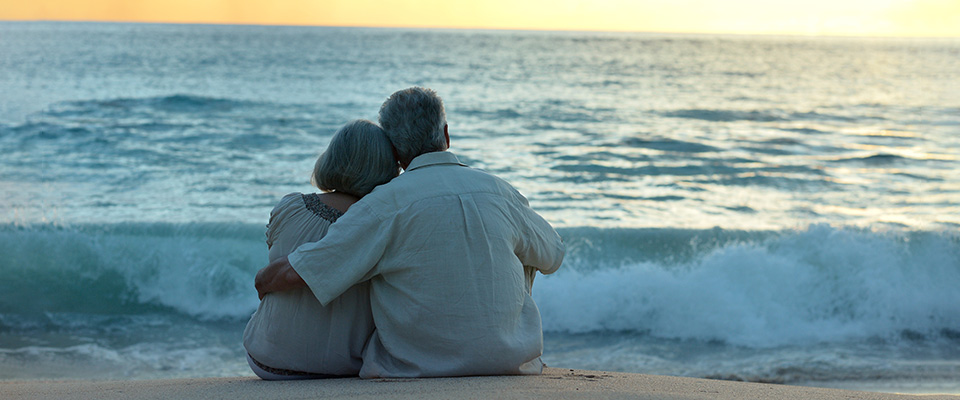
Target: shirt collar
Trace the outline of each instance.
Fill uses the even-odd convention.
[[[462,164],[454,154],[448,151],[437,151],[435,152],[431,152],[419,155],[412,160],[405,172],[419,168],[434,165],[447,164],[451,164],[463,166],[467,165]]]

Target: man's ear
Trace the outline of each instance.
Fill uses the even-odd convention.
[[[408,163],[406,166],[400,159],[399,154],[396,148],[397,147],[395,147],[391,145],[391,149],[394,157],[395,159],[403,170],[407,169]]]
[[[446,146],[448,150],[450,147],[450,139],[448,130],[448,126],[446,123],[444,126],[444,133],[446,142]]]

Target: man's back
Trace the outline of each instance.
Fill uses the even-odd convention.
[[[311,258],[310,252],[325,255],[323,270],[315,275],[297,255],[290,260],[321,302],[329,302],[354,283],[371,278],[371,302],[377,329],[364,352],[363,377],[390,376],[438,376],[539,373],[541,369],[542,336],[539,313],[528,291],[523,266],[533,266],[548,274],[558,269],[563,255],[563,244],[551,226],[528,207],[524,198],[505,182],[489,174],[462,166],[450,152],[433,152],[418,157],[400,177],[369,194],[332,226],[328,238],[339,237],[336,241],[323,240],[313,249],[300,248],[304,257]]]

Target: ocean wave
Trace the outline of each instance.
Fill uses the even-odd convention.
[[[736,175],[722,175],[700,178],[691,181],[698,183],[716,184],[733,187],[737,186],[766,187],[792,191],[801,190],[821,190],[841,185],[842,183],[829,179],[822,173],[805,173],[801,175],[790,172],[780,173],[771,168],[754,171],[749,171]]]
[[[739,110],[692,109],[681,110],[662,112],[663,116],[676,118],[693,119],[715,122],[752,121],[770,122],[783,121],[787,121],[791,119],[788,114],[780,111],[752,110],[743,111]]]
[[[0,150],[9,156],[0,163],[2,174],[16,181],[92,182],[100,185],[107,191],[122,191],[148,184],[184,186],[184,176],[216,174],[220,171],[265,171],[254,162],[237,161],[257,154],[272,153],[271,166],[290,160],[314,159],[324,146],[323,134],[333,134],[334,128],[324,120],[331,114],[311,112],[312,107],[188,95],[172,95],[156,97],[74,101],[52,104],[48,110],[31,115],[28,121],[12,125],[0,125]],[[316,149],[309,153],[293,154],[298,149]],[[259,178],[260,172],[251,172],[249,178]]]
[[[471,117],[477,117],[485,119],[502,120],[514,119],[523,117],[523,114],[514,109],[505,108],[503,109],[490,110],[478,109],[456,109],[451,111],[459,115]]]
[[[602,332],[636,332],[659,338],[721,342],[759,348],[795,344],[869,339],[910,340],[957,336],[960,325],[960,237],[956,232],[876,231],[820,225],[797,231],[764,231],[568,228],[559,230],[568,248],[564,264],[556,274],[537,278],[533,293],[542,313],[544,331],[575,333]],[[258,305],[252,282],[256,271],[267,263],[260,226],[232,224],[118,224],[62,228],[50,226],[19,227],[7,226],[0,228],[0,272],[7,278],[0,283],[0,329],[34,329],[95,320],[70,315],[133,317],[160,314],[200,320],[244,320]]]
[[[574,164],[562,164],[554,167],[555,170],[574,173],[599,174],[631,176],[687,176],[710,175],[718,174],[721,175],[733,175],[747,171],[743,169],[730,166],[721,165],[695,165],[673,166],[661,166],[651,165],[635,167],[619,167],[604,165],[597,163],[588,163],[583,162]]]
[[[914,162],[915,161],[940,161],[938,160],[924,160],[908,157],[891,154],[880,153],[864,156],[852,157],[836,159],[831,161],[839,163],[848,163],[850,162],[876,165],[885,164],[890,164],[908,161]]]
[[[691,163],[683,165],[659,165],[652,163],[635,166],[610,165],[604,161],[592,161],[566,162],[553,166],[552,170],[564,173],[554,179],[567,182],[632,181],[637,177],[652,176],[670,176],[676,179],[701,183],[721,184],[728,186],[760,186],[780,188],[819,187],[834,185],[826,171],[812,167],[797,165],[775,165],[760,167],[745,167],[737,166],[742,160],[705,160],[699,163]]]
[[[337,126],[351,119],[348,115],[350,111],[334,105],[320,106],[313,104],[290,104],[182,94],[173,94],[168,96],[92,99],[60,102],[51,104],[46,110],[30,115],[26,123],[2,127],[7,131],[26,137],[52,138],[93,136],[98,138],[104,136],[114,136],[120,139],[128,139],[132,136],[157,140],[168,139],[171,134],[176,138],[200,135],[210,137],[212,133],[221,133],[225,130],[246,131],[262,131],[280,134],[321,127]]]
[[[829,114],[815,111],[803,112],[794,112],[777,109],[761,110],[733,110],[711,109],[683,109],[661,112],[662,116],[674,118],[693,119],[714,122],[732,122],[741,121],[764,122],[826,121],[841,122],[853,122],[865,119],[884,119],[878,116],[865,116],[853,117],[836,114]],[[811,133],[816,133],[814,129]]]
[[[92,109],[104,114],[115,114],[128,115],[139,110],[149,110],[182,113],[200,113],[228,111],[237,108],[259,106],[266,104],[250,101],[213,97],[184,94],[172,94],[174,95],[137,98],[121,98],[69,101],[56,104],[46,113],[53,116],[68,117],[88,114]]]
[[[688,153],[696,153],[715,152],[720,150],[718,148],[704,144],[673,139],[665,138],[648,139],[633,138],[629,138],[623,141],[623,144],[630,147],[637,147],[671,152]]]
[[[794,127],[790,128],[780,128],[780,130],[804,134],[829,134],[830,132],[820,129],[801,127]]]
[[[256,307],[257,299],[252,283],[255,272],[266,263],[266,247],[261,238],[262,230],[243,225],[203,224],[176,225],[166,224],[124,224],[118,225],[95,225],[67,228],[45,225],[33,227],[6,226],[0,229],[0,271],[7,277],[0,285],[0,314],[41,315],[48,313],[116,314],[139,314],[157,312],[173,312],[203,319],[238,318],[248,317]]]
[[[688,249],[692,254],[673,263],[668,259],[617,260],[569,254],[561,272],[537,280],[534,291],[546,331],[577,333],[604,331],[639,331],[654,337],[704,341],[719,341],[735,345],[761,348],[804,343],[837,342],[875,338],[894,340],[931,338],[955,335],[960,324],[960,291],[960,237],[956,233],[940,232],[885,233],[817,225],[803,231],[772,233],[765,238],[716,243],[702,251]],[[635,254],[650,246],[637,237]]]

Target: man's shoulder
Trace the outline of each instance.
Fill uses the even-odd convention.
[[[513,185],[503,178],[483,169],[468,167],[463,169],[468,171],[467,173],[472,175],[474,179],[483,181],[491,185],[494,185],[500,188],[508,190],[512,192],[517,192]]]
[[[476,168],[464,165],[447,165],[442,168],[438,168],[433,172],[439,175],[444,175],[446,179],[440,181],[459,188],[463,192],[481,192],[493,190],[493,189],[515,191],[514,187],[504,179],[490,172],[480,168]],[[462,183],[462,185],[457,185],[457,183]]]
[[[399,212],[424,200],[453,196],[459,196],[475,194],[485,194],[503,197],[507,200],[525,202],[525,198],[507,181],[487,171],[460,164],[438,164],[406,172],[389,182],[376,188],[354,205],[373,210],[383,218],[392,213]]]
[[[523,206],[528,204],[526,199],[514,186],[504,179],[480,168],[463,167],[458,170],[452,171],[444,180],[450,187],[450,195],[482,197],[492,204]]]

